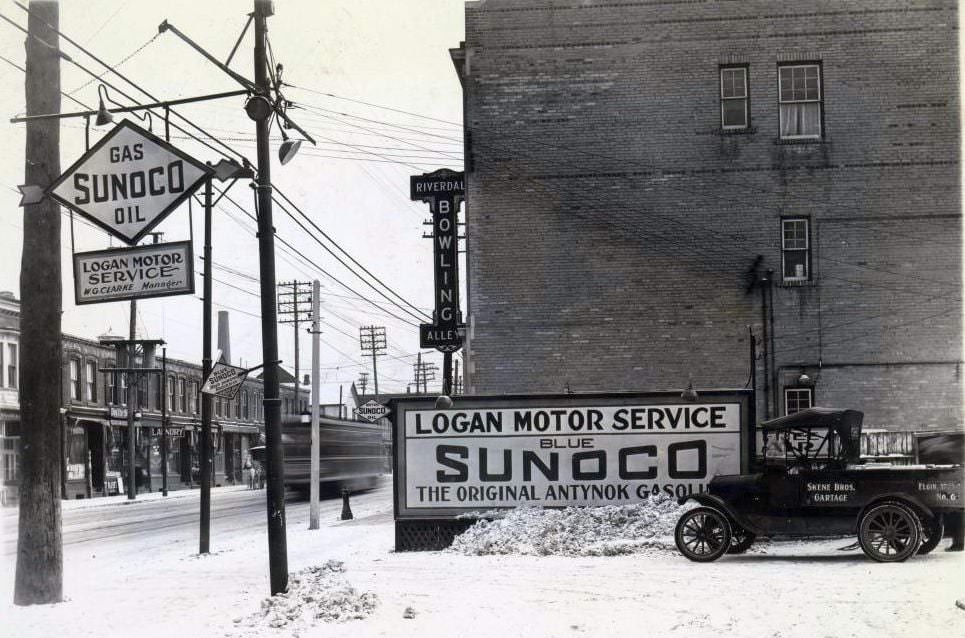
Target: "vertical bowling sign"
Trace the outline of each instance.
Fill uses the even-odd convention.
[[[420,325],[420,348],[434,348],[442,352],[453,352],[461,347],[464,330],[459,302],[458,259],[458,210],[464,198],[464,173],[441,168],[431,173],[410,177],[411,199],[429,203],[433,221],[433,229],[435,298],[433,323]]]

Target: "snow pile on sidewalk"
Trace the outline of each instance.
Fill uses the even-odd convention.
[[[473,515],[479,521],[454,539],[449,551],[469,555],[518,554],[533,555],[600,556],[676,551],[673,539],[674,528],[680,516],[691,505],[681,506],[669,496],[657,496],[645,502],[629,505],[594,507],[573,507],[557,510],[538,507],[522,507],[505,511],[491,511]]]
[[[378,602],[376,595],[370,592],[358,592],[344,576],[344,564],[339,561],[329,561],[321,566],[313,566],[291,575],[287,592],[262,600],[261,612],[235,621],[239,626],[244,628],[244,635],[248,635],[248,630],[256,630],[249,635],[261,635],[268,629],[284,630],[284,635],[295,635],[319,622],[341,622],[364,619],[371,614]]]

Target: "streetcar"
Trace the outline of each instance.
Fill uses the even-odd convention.
[[[319,481],[322,492],[336,493],[344,489],[354,492],[376,488],[385,470],[385,458],[383,440],[383,428],[376,424],[326,417],[319,417]],[[285,486],[307,494],[310,490],[310,476],[311,424],[296,418],[284,419],[282,425],[282,441],[284,453],[284,480]],[[265,446],[250,447],[252,458],[264,468]]]

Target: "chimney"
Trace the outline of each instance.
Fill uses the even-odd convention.
[[[311,384],[310,378],[310,374],[304,374],[303,377],[303,385],[308,386]]]
[[[217,347],[221,350],[224,363],[231,364],[230,345],[229,322],[229,313],[226,311],[218,311],[217,325],[218,325]]]

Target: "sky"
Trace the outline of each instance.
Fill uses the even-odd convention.
[[[432,303],[432,246],[423,236],[429,206],[408,200],[409,176],[442,168],[462,170],[461,89],[448,52],[464,39],[464,6],[462,0],[275,0],[275,15],[267,21],[274,60],[284,65],[285,97],[295,103],[288,115],[317,139],[316,148],[305,143],[291,163],[271,165],[272,182],[340,247],[410,303],[429,314]],[[163,101],[239,89],[238,84],[171,33],[158,34],[158,25],[165,19],[222,61],[228,57],[253,6],[249,0],[137,2],[117,0],[61,0],[60,31]],[[394,307],[341,264],[276,205],[275,209],[277,281],[320,279],[322,287],[321,402],[334,402],[372,363],[360,353],[359,326],[385,326],[389,350],[378,362],[380,392],[404,392],[412,379],[418,344],[418,320]],[[257,244],[250,187],[240,181],[227,194],[245,210],[223,198],[213,217],[213,309],[230,311],[232,359],[252,366],[261,362]],[[21,295],[19,278],[23,232],[17,185],[24,182],[24,125],[7,122],[24,111],[24,73],[9,63],[24,66],[24,34],[6,22],[0,23],[0,71],[0,288]],[[200,362],[202,300],[189,295],[141,300],[137,305],[137,336],[166,339],[169,357]],[[63,331],[91,339],[108,332],[127,335],[129,310],[128,302],[75,306],[73,297],[70,220],[65,208],[62,220]],[[254,124],[243,111],[243,96],[180,107],[176,110],[240,153],[255,159]],[[74,65],[61,63],[62,90],[92,109],[98,106],[98,82]],[[83,118],[61,120],[61,167],[65,170],[85,152]],[[122,245],[75,215],[75,251],[80,252]],[[186,204],[159,225],[166,241],[187,240],[192,236]],[[220,154],[172,128],[171,143],[200,160],[218,162]],[[252,79],[252,34],[249,29],[231,63],[232,70]],[[293,370],[293,327],[279,326],[279,352],[286,368]],[[85,67],[100,75],[105,69],[73,45],[61,39],[61,49]],[[0,3],[0,14],[25,27],[27,14],[10,0]],[[153,101],[111,73],[102,78],[140,102]],[[311,352],[310,335],[302,333],[299,349],[302,375],[309,370]],[[196,206],[193,217],[196,256],[202,249],[202,214]],[[108,86],[108,98],[125,106],[134,102]],[[61,112],[83,110],[69,98],[62,98]],[[278,128],[272,128],[272,158],[282,140]],[[91,128],[92,145],[112,127]],[[429,361],[442,368],[440,353],[422,351]],[[197,294],[201,294],[201,260],[195,262]],[[287,241],[315,265],[285,248],[278,239]],[[151,130],[163,136],[164,122],[154,119]],[[205,137],[173,116],[171,121]]]

